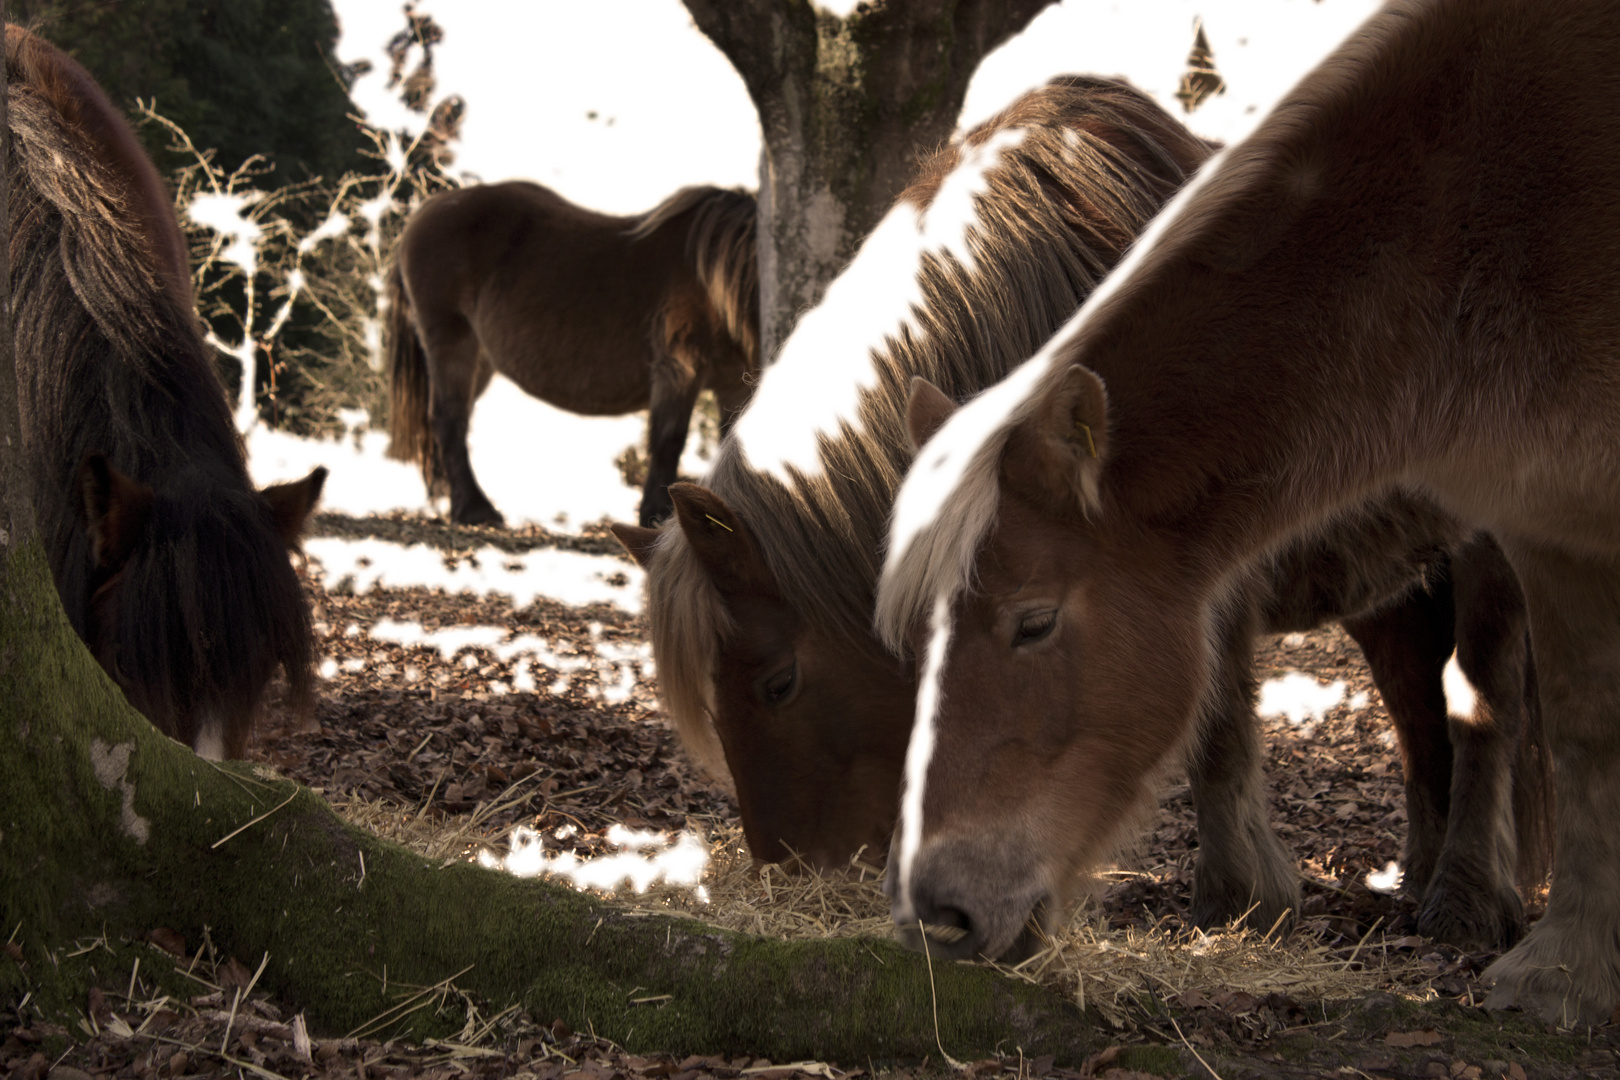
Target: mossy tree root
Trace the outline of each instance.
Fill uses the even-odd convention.
[[[216,946],[253,967],[269,953],[260,984],[301,1009],[319,1032],[344,1034],[398,1006],[411,988],[447,980],[495,1010],[519,1003],[541,1022],[556,1018],[642,1051],[764,1054],[777,1059],[918,1058],[937,1053],[934,1013],[945,1052],[964,1058],[1003,1049],[1079,1061],[1105,1041],[1086,1016],[1054,995],[983,968],[943,963],[932,966],[882,939],[787,942],[725,932],[685,919],[636,913],[560,886],[514,878],[464,863],[442,866],[341,822],[317,795],[288,781],[260,777],[247,765],[211,765],[154,731],[104,676],[66,625],[37,543],[8,552],[0,603],[0,934],[20,925],[23,963],[0,956],[0,985],[31,987],[39,1000],[64,1012],[83,1003],[87,988],[65,982],[77,968],[52,963],[76,937],[139,938],[160,925],[199,942],[205,927]],[[401,1014],[394,1029],[410,1035],[446,1034],[460,1026],[425,1009]]]

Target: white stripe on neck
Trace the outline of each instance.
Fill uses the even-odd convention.
[[[963,147],[959,164],[947,175],[927,208],[903,201],[891,209],[864,242],[849,266],[828,286],[820,304],[803,315],[774,362],[764,370],[754,396],[732,430],[749,468],[772,474],[791,487],[791,469],[808,478],[823,472],[818,437],[838,438],[842,423],[858,430],[861,395],[880,384],[879,353],[907,334],[920,335],[914,312],[926,307],[920,277],[926,256],[955,261],[970,275],[977,266],[970,239],[979,222],[977,204],[988,188],[987,177],[1005,152],[1022,142],[1026,128],[1002,130],[979,146]]]

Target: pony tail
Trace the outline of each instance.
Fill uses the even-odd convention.
[[[397,256],[389,271],[386,282],[388,309],[384,347],[390,382],[389,444],[386,456],[396,460],[418,463],[430,494],[434,491],[438,473],[437,456],[429,415],[429,379],[425,353],[411,315],[410,301],[404,289],[402,272]]]
[[[751,369],[759,368],[760,291],[758,269],[757,225],[758,220],[755,196],[743,191],[712,189],[696,211],[688,235],[688,256],[714,310],[720,315],[729,336],[743,350]]]

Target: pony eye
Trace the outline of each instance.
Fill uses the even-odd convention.
[[[1013,637],[1012,646],[1016,648],[1038,642],[1050,636],[1056,626],[1058,613],[1056,609],[1027,615],[1020,620]]]
[[[778,704],[790,695],[796,684],[797,668],[795,661],[767,678],[761,685],[761,695],[765,703],[769,705]]]

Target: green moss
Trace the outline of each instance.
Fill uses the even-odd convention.
[[[1187,1068],[1180,1051],[1173,1047],[1158,1045],[1139,1045],[1124,1048],[1117,1058],[1113,1067],[1164,1076],[1181,1076],[1186,1074]]]
[[[115,974],[126,979],[135,955],[119,945],[162,925],[198,943],[206,926],[218,950],[253,968],[268,954],[261,985],[306,1014],[317,1032],[343,1034],[387,1016],[379,1034],[452,1035],[465,1019],[462,992],[496,1012],[513,1002],[640,1050],[764,1053],[772,1057],[917,1058],[936,1053],[935,1032],[954,1056],[980,1056],[1010,1042],[1075,1063],[1103,1044],[1090,1022],[1054,995],[977,967],[937,965],[932,990],[924,960],[886,941],[783,942],[728,933],[677,918],[639,915],[560,886],[521,880],[461,863],[443,867],[340,822],[314,793],[241,764],[211,765],[153,730],[101,673],[65,622],[36,544],[12,554],[0,610],[0,806],[0,915],[19,931],[27,965],[3,976],[73,1031],[89,987]],[[433,1007],[413,1009],[407,998],[452,979],[454,988],[420,999]],[[109,944],[72,958],[73,941],[101,937]]]

